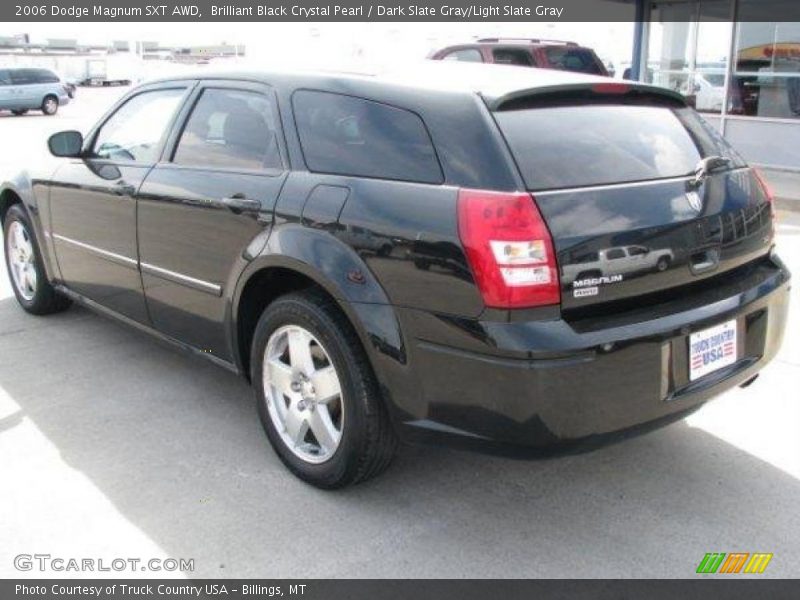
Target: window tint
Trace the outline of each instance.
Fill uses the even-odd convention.
[[[737,166],[742,161],[719,136],[713,132],[692,109],[655,106],[603,104],[581,105],[554,106],[495,112],[496,119],[510,146],[529,189],[538,190],[586,186],[684,176],[692,173],[701,157],[718,154],[732,158]]]
[[[625,256],[624,250],[620,248],[613,248],[615,249],[610,249],[606,251],[606,258],[609,260],[615,260],[624,258]]]
[[[34,74],[34,70],[30,69],[12,69],[10,72],[11,80],[12,84],[17,85],[24,85],[36,83]]]
[[[523,66],[533,66],[532,58],[530,54],[527,50],[519,49],[494,49],[492,53],[493,54],[494,62],[498,64],[503,64]]]
[[[36,83],[56,83],[60,81],[59,77],[53,72],[46,69],[32,69],[32,76]]]
[[[297,91],[293,97],[293,106],[302,148],[307,165],[312,171],[429,183],[442,183],[443,176],[429,135],[421,119],[409,111],[363,99],[325,92]]]
[[[11,84],[11,80],[10,76],[9,71],[4,69],[0,69],[0,85],[9,85]]]
[[[456,50],[445,55],[443,60],[452,60],[466,62],[483,62],[482,56],[479,50],[475,49],[463,49],[459,50]]]
[[[628,248],[628,254],[631,256],[640,256],[645,255],[649,252],[646,248],[639,246],[632,246]]]
[[[604,69],[601,68],[599,62],[592,51],[585,49],[554,46],[545,48],[546,56],[551,67],[562,70],[595,74],[605,75]]]
[[[95,140],[94,155],[98,157],[121,161],[152,162],[156,160],[159,143],[164,135],[171,120],[181,101],[185,89],[167,89],[140,93],[127,101],[104,123]]]
[[[225,89],[205,89],[197,102],[179,141],[173,160],[175,164],[256,170],[282,167],[276,132],[276,123],[270,98],[255,92]]]

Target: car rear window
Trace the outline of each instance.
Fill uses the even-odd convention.
[[[580,187],[684,176],[692,173],[702,157],[713,155],[731,157],[734,166],[742,166],[744,162],[711,127],[691,109],[652,105],[642,106],[626,104],[581,104],[548,106],[495,112],[496,120],[508,143],[528,188],[534,190]]]
[[[326,92],[300,90],[293,95],[293,107],[304,158],[310,170],[317,172],[428,183],[442,183],[443,176],[431,139],[420,117],[409,111],[366,99]]]

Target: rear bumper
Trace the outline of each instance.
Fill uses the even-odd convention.
[[[703,298],[683,298],[667,306],[649,307],[630,313],[571,323],[562,319],[518,322],[490,322],[461,320],[412,311],[402,311],[403,330],[412,331],[414,339],[409,350],[409,363],[419,383],[417,399],[406,398],[401,409],[401,432],[411,438],[436,438],[441,441],[544,447],[585,440],[645,425],[669,422],[722,392],[749,380],[776,355],[781,343],[788,313],[790,275],[777,258],[768,260],[728,285],[704,294]],[[739,335],[737,360],[734,364],[691,383],[688,374],[688,337],[691,333],[736,318]]]

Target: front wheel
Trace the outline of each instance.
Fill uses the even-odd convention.
[[[260,419],[271,444],[283,462],[296,476],[320,488],[332,489],[363,481],[383,471],[390,463],[396,447],[396,437],[381,399],[378,386],[359,340],[345,316],[331,300],[316,292],[285,295],[272,303],[261,316],[255,332],[251,356],[251,371]]]
[[[6,264],[14,293],[21,307],[31,314],[42,315],[63,311],[71,305],[70,300],[56,291],[48,282],[38,246],[32,232],[33,230],[27,214],[20,204],[15,204],[8,210],[4,223],[5,254]]]
[[[50,116],[54,115],[57,113],[59,105],[57,97],[50,95],[45,98],[42,103],[41,109],[44,114]]]

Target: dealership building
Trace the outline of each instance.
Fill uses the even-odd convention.
[[[800,0],[633,0],[628,2],[636,12],[633,58],[629,77],[678,90],[753,164],[767,167],[772,180],[800,190],[800,182],[800,22],[764,22],[764,14],[785,15],[790,4],[795,12]]]

